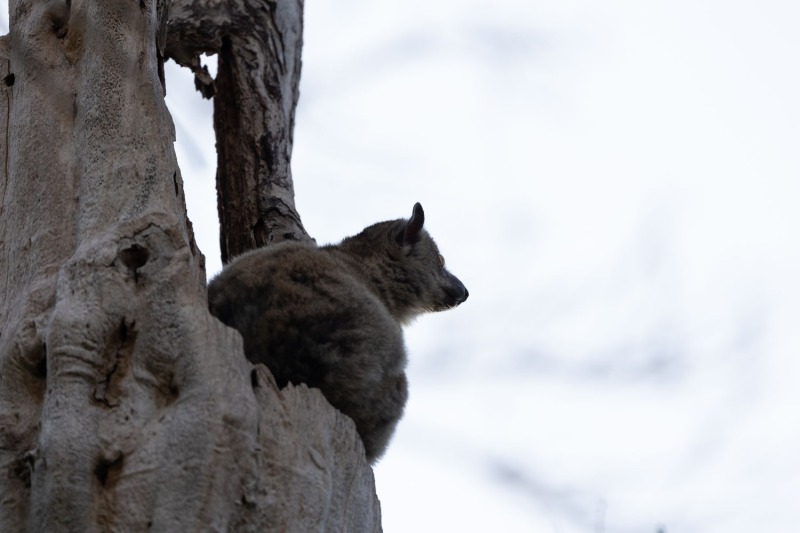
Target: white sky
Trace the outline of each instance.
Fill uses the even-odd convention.
[[[321,242],[336,241],[376,221],[408,215],[415,200],[424,204],[427,224],[452,268],[470,289],[470,300],[453,312],[422,318],[408,330],[412,398],[393,444],[375,471],[386,531],[621,532],[790,533],[800,524],[800,388],[800,303],[800,212],[800,3],[788,1],[737,1],[439,0],[306,2],[305,48],[293,167],[298,206],[307,230]],[[218,268],[211,105],[193,92],[191,77],[172,67],[168,73],[168,101],[178,126],[178,152],[196,232],[212,275]]]

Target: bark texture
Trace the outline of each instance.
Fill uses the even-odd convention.
[[[9,36],[0,39],[0,405],[0,531],[380,531],[380,513],[371,472],[352,422],[331,408],[318,392],[303,387],[278,390],[267,369],[246,362],[239,335],[209,315],[206,303],[204,261],[195,244],[185,209],[181,176],[173,153],[174,129],[163,99],[156,44],[160,6],[152,0],[11,1]],[[208,2],[211,12],[223,3]]]
[[[218,208],[221,226],[220,239],[223,264],[247,251],[273,242],[308,239],[295,206],[290,163],[295,110],[299,93],[302,40],[302,0],[241,0],[201,2],[189,0],[176,0],[172,5],[166,53],[179,63],[194,69],[198,89],[206,96],[214,95],[214,121],[217,138],[218,165],[217,174]],[[216,79],[212,81],[198,60],[201,53],[218,54],[218,71]]]

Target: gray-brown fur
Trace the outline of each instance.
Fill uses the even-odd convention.
[[[447,310],[466,300],[468,293],[464,285],[444,268],[444,262],[433,240],[423,228],[424,214],[420,204],[416,204],[411,218],[378,223],[336,245],[318,247],[310,243],[285,242],[249,252],[233,260],[209,285],[209,303],[211,312],[226,324],[235,328],[243,335],[245,355],[254,363],[263,363],[270,369],[279,385],[303,383],[320,389],[332,405],[353,419],[364,444],[367,457],[371,462],[382,456],[407,401],[406,358],[401,326],[422,312]]]

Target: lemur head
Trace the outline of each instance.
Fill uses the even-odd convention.
[[[453,308],[466,300],[469,294],[463,283],[445,268],[445,261],[434,241],[424,229],[424,212],[420,203],[415,203],[411,218],[378,223],[367,228],[357,235],[344,240],[341,245],[343,249],[361,259],[373,285],[392,313],[401,322],[405,322],[424,312],[434,312]]]
[[[420,298],[423,311],[440,311],[452,308],[464,302],[469,294],[463,283],[446,269],[444,256],[440,253],[436,244],[427,231],[423,230],[424,220],[424,212],[420,203],[416,203],[413,208],[412,215],[395,238],[406,258],[403,262],[411,280],[416,280],[421,290]]]

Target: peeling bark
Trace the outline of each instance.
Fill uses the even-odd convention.
[[[0,41],[0,295],[0,531],[380,531],[380,512],[371,471],[352,422],[330,407],[318,391],[302,387],[279,390],[266,368],[249,364],[243,355],[241,337],[209,315],[206,303],[204,258],[195,244],[186,212],[181,177],[173,150],[174,128],[164,102],[158,63],[159,6],[153,0],[11,1],[10,35]],[[263,239],[305,235],[299,222],[283,225],[262,196],[271,194],[268,170],[288,169],[293,108],[284,101],[279,112],[265,107],[262,126],[278,122],[279,137],[263,137],[265,131],[224,130],[245,137],[229,144],[251,150],[247,178],[257,185],[257,216],[269,215]],[[286,157],[286,167],[261,161],[265,149],[253,139],[264,139],[276,159]],[[230,54],[244,53],[239,37],[230,37]],[[246,60],[226,59],[238,77]],[[209,1],[208,12],[223,8],[223,2]],[[279,13],[281,8],[267,1],[261,8]],[[280,69],[299,72],[299,46],[297,63]],[[291,186],[278,191],[291,196]]]

